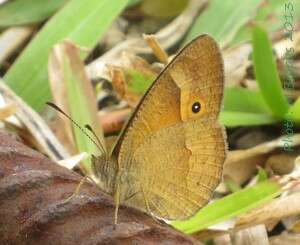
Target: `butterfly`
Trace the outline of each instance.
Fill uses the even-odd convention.
[[[117,214],[120,203],[139,209],[157,217],[169,220],[179,220],[186,219],[193,215],[210,200],[215,189],[221,180],[223,164],[226,156],[226,141],[225,131],[218,121],[218,117],[222,104],[224,85],[224,73],[222,56],[216,42],[209,36],[205,34],[198,37],[184,47],[159,75],[145,94],[127,122],[111,152],[104,149],[101,157],[94,157],[92,166],[98,185],[105,191],[113,196],[116,204],[115,221],[117,223]]]

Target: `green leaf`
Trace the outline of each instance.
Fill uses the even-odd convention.
[[[136,94],[143,95],[151,85],[155,79],[155,76],[154,76],[140,72],[140,71],[132,69],[128,69],[127,71],[126,69],[126,77],[128,77],[128,89],[132,92]]]
[[[269,180],[257,184],[257,185],[238,191],[234,193],[216,201],[206,206],[199,211],[195,216],[190,219],[186,221],[175,221],[171,223],[175,228],[182,231],[190,234],[204,229],[210,226],[240,215],[269,201],[280,194],[282,191],[280,184],[273,180]]]
[[[273,113],[276,117],[283,118],[287,112],[289,107],[288,101],[284,95],[276,65],[273,55],[271,42],[268,37],[267,33],[264,28],[257,25],[253,29],[252,37],[253,47],[253,58],[254,68],[256,79],[259,85],[260,89],[265,101]]]
[[[33,0],[16,0],[12,1],[9,1],[0,6],[0,27],[8,27],[12,26],[30,24],[40,22],[46,19],[52,15],[61,7],[68,1],[66,0],[53,0],[49,1]]]
[[[237,88],[226,88],[225,90],[224,101],[224,111],[230,111],[245,112],[258,113],[271,114],[271,111],[265,102],[263,97],[261,93],[258,91],[253,91],[245,88],[241,88],[235,87]]]
[[[54,45],[64,39],[69,39],[78,45],[88,48],[93,48],[99,40],[101,36],[107,29],[111,23],[127,4],[128,0],[91,0],[87,1],[77,0],[70,0],[64,7],[64,8],[55,15],[45,24],[43,28],[35,37],[26,48],[7,73],[5,79],[10,87],[29,104],[36,110],[41,110],[46,102],[51,98],[50,93],[47,75],[47,68],[49,51]]]
[[[181,13],[188,3],[188,0],[143,0],[142,5],[141,3],[141,8],[143,12],[150,16],[155,17],[159,17],[164,18],[169,17],[173,17]]]
[[[255,21],[262,23],[266,26],[268,31],[271,32],[279,30],[282,26],[283,25],[282,20],[282,16],[284,9],[284,5],[281,0],[273,0],[271,1],[265,1],[258,9],[257,14],[255,18],[254,17]],[[242,26],[230,44],[232,46],[234,46],[242,43],[251,40],[252,31],[252,27],[249,25],[245,25],[247,26]]]
[[[197,36],[201,33],[207,33],[211,35],[219,42],[222,47],[228,44],[234,37],[240,28],[256,16],[256,11],[263,0],[246,0],[242,1],[230,0],[222,1],[224,0],[213,0],[209,2],[209,6],[198,18],[185,39],[185,43],[191,40]]]
[[[226,111],[222,111],[219,119],[221,123],[228,127],[249,126],[255,126],[272,124],[278,122],[278,119],[277,119],[272,116],[267,114],[263,114],[246,112]]]

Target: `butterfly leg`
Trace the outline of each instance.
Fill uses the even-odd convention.
[[[64,201],[65,202],[67,203],[68,202],[72,199],[77,195],[79,194],[80,190],[80,189],[83,185],[85,181],[89,178],[88,176],[84,176],[81,180],[77,187],[76,188],[73,194]]]
[[[118,220],[118,212],[120,204],[120,192],[119,183],[116,183],[116,187],[114,195],[115,208],[114,217],[114,224],[116,227]]]

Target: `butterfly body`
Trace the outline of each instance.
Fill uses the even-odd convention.
[[[185,219],[191,216],[208,202],[221,179],[226,152],[225,136],[223,128],[218,122],[218,116],[222,102],[224,81],[223,64],[219,49],[213,39],[206,34],[195,39],[180,52],[161,73],[142,99],[126,125],[110,155],[102,159],[95,159],[94,164],[95,171],[107,192],[115,196],[117,201],[150,213],[155,216],[167,219]]]

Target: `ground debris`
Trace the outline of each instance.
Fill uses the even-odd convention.
[[[199,244],[194,240],[172,229],[165,224],[156,221],[147,215],[128,207],[122,206],[119,212],[119,224],[115,228],[113,223],[114,205],[111,197],[105,194],[92,184],[88,183],[84,184],[79,194],[69,201],[65,201],[75,190],[82,177],[78,174],[56,164],[40,154],[17,142],[4,133],[0,133],[0,230],[1,244],[82,244],[184,244]]]

